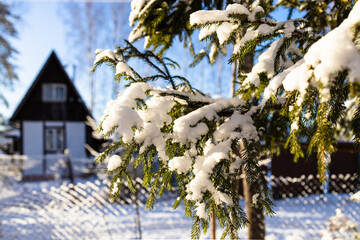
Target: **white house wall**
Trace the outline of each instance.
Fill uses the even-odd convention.
[[[74,174],[78,174],[86,172],[88,168],[90,160],[86,158],[85,144],[86,142],[86,128],[85,123],[81,122],[66,122],[66,141],[67,149],[69,150],[69,154],[72,164]]]
[[[27,156],[28,160],[25,162],[24,171],[24,175],[37,175],[42,174],[42,170],[43,142],[43,123],[40,121],[23,121],[22,129],[23,139],[23,154]]]
[[[66,142],[67,148],[70,152],[70,156],[77,158],[84,158],[86,157],[85,150],[85,144],[86,138],[85,140],[86,135],[85,128],[85,123],[81,122],[67,122],[66,125]]]
[[[69,150],[69,154],[73,169],[73,173],[76,175],[86,173],[90,164],[95,160],[91,159],[88,159],[86,155],[85,145],[86,141],[86,126],[84,122],[72,122],[50,121],[23,121],[23,154],[29,158],[26,164],[25,163],[24,175],[47,175],[64,176],[68,175],[68,170],[65,156],[62,154],[47,154],[44,156],[43,146],[44,148],[43,138],[44,134],[43,130],[44,126],[48,127],[52,126],[57,127],[65,126],[65,147]],[[44,158],[46,161],[46,169],[45,173],[43,172],[44,162]]]

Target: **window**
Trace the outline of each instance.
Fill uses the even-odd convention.
[[[43,84],[43,89],[42,87],[43,92],[42,97],[44,102],[65,102],[66,100],[66,85],[64,84]]]
[[[45,144],[46,152],[63,152],[64,150],[64,129],[60,127],[49,127],[45,129]]]

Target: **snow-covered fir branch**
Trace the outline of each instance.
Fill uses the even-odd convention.
[[[187,96],[189,101],[205,100],[205,96],[190,95],[177,90],[155,89],[147,83],[134,83],[121,95],[117,99],[110,102],[105,111],[105,115],[101,126],[101,130],[105,136],[115,132],[126,145],[133,141],[139,144],[139,154],[145,153],[148,148],[154,146],[159,159],[167,164],[169,170],[185,174],[192,171],[194,178],[189,181],[187,189],[188,195],[187,199],[192,200],[200,204],[203,200],[204,194],[211,193],[217,204],[224,203],[230,206],[233,205],[231,198],[217,189],[213,184],[211,178],[215,166],[222,161],[234,162],[236,158],[232,153],[234,143],[243,140],[248,142],[259,141],[257,131],[250,116],[241,113],[238,109],[244,106],[245,102],[239,99],[223,99],[217,100],[207,99],[207,104],[177,118],[171,115],[173,109],[188,104],[176,96]],[[177,156],[169,159],[166,152],[168,144],[175,144],[180,142],[186,149],[182,156]],[[239,171],[241,165],[231,165],[231,172]],[[201,142],[205,143],[201,152],[197,148]],[[215,127],[211,130],[206,122],[212,122]],[[115,171],[112,163],[108,171]],[[163,126],[168,126],[172,129],[163,130]],[[233,114],[223,113],[225,109]],[[221,117],[223,123],[217,125]],[[142,101],[142,107],[136,103]],[[117,157],[115,162],[119,163]]]
[[[213,204],[224,207],[222,218],[226,218],[231,223],[230,212],[234,212],[241,219],[239,223],[247,221],[238,206],[238,191],[229,187],[233,184],[243,165],[249,165],[248,169],[258,169],[255,156],[260,152],[254,149],[259,145],[260,139],[252,118],[255,111],[246,101],[234,98],[228,99],[214,99],[205,96],[187,87],[177,87],[169,89],[155,88],[148,83],[138,81],[133,83],[116,99],[109,102],[104,112],[104,116],[99,128],[102,134],[107,137],[114,135],[121,140],[112,145],[97,158],[101,162],[108,158],[108,171],[116,176],[113,180],[111,193],[116,198],[123,178],[131,181],[128,176],[127,169],[134,154],[139,154],[134,164],[144,166],[145,184],[155,182],[151,185],[154,193],[158,192],[155,188],[169,186],[170,178],[163,178],[175,172],[179,175],[178,182],[182,190],[182,201],[189,205],[195,215],[203,221],[208,221]],[[105,62],[109,63],[114,66],[116,77],[118,63],[127,64],[117,54],[126,52],[120,49],[116,51],[98,51],[99,56],[95,62],[96,66]],[[249,182],[260,197],[257,204],[265,204],[269,208],[266,194],[261,193],[267,188],[265,180],[258,179],[261,175],[256,172],[250,172]],[[241,142],[246,143],[248,154],[243,158],[235,153]],[[160,161],[159,175],[152,173],[148,169],[156,160]],[[112,154],[118,147],[124,147],[125,153],[122,157]],[[128,79],[129,75],[133,75],[132,67],[126,67],[129,71],[122,71],[124,79]],[[149,198],[149,207],[152,203],[153,198]],[[222,181],[216,181],[221,177]]]

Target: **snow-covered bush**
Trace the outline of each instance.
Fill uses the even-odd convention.
[[[28,161],[26,157],[21,155],[12,155],[0,154],[0,187],[6,187],[14,184],[17,182],[21,181],[22,177],[22,168],[24,164],[24,161]]]
[[[360,203],[360,191],[357,192],[352,195],[351,194],[350,200],[353,201]]]
[[[343,213],[342,213],[341,209],[336,209],[336,215],[330,218],[327,222],[327,229],[322,234],[322,240],[351,239],[360,239],[360,233],[358,230],[356,223],[352,221]]]

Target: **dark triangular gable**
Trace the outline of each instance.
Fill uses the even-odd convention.
[[[91,115],[89,111],[80,95],[64,69],[54,51],[53,50],[49,57],[21,102],[18,106],[10,120],[12,122],[27,120],[36,121],[40,120],[45,121],[85,121],[87,115]],[[60,102],[42,102],[42,83],[56,83],[65,84],[67,87],[67,97],[66,102],[58,103]]]

